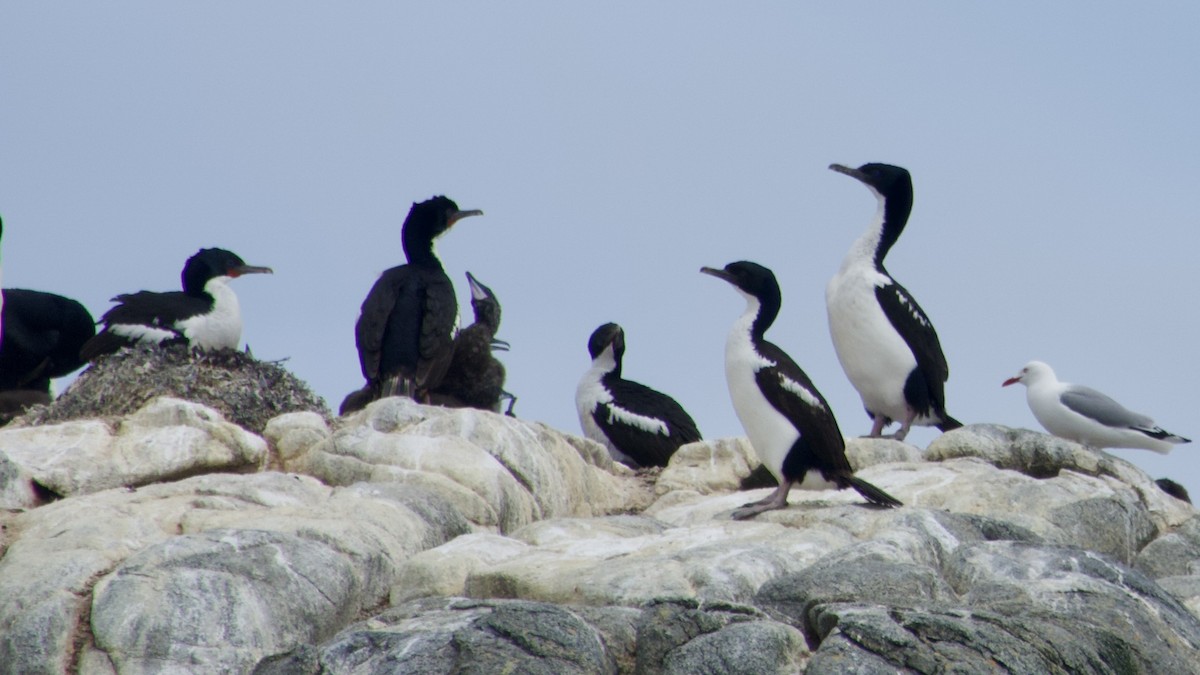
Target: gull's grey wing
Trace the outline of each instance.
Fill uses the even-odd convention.
[[[1146,416],[1129,410],[1105,394],[1088,387],[1074,385],[1065,391],[1060,397],[1061,402],[1069,409],[1109,427],[1126,428],[1136,427],[1143,428],[1154,428],[1154,421]]]

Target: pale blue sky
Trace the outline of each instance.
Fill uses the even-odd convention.
[[[503,302],[509,388],[519,396],[516,413],[578,434],[572,392],[588,364],[586,340],[597,325],[614,320],[627,329],[626,375],[676,396],[709,438],[742,434],[726,392],[721,358],[726,331],[743,307],[735,292],[697,270],[745,258],[773,267],[783,287],[784,309],[770,336],[807,370],[851,435],[870,426],[834,355],[825,319],[824,286],[875,210],[869,191],[826,166],[881,161],[906,166],[915,177],[914,215],[887,263],[935,321],[950,363],[949,409],[958,419],[1038,428],[1019,389],[999,385],[1034,357],[1052,364],[1062,379],[1095,386],[1181,435],[1197,437],[1196,191],[1200,97],[1200,6],[1185,1],[1124,8],[1114,3],[779,3],[578,5],[574,3],[202,3],[115,2],[84,6],[8,2],[0,10],[0,208],[5,220],[3,283],[75,296],[99,316],[119,292],[175,289],[183,261],[202,246],[222,246],[277,273],[235,281],[245,316],[244,339],[261,359],[280,359],[335,407],[361,381],[352,336],[359,305],[380,270],[401,263],[400,226],[410,203],[443,193],[486,216],[462,222],[438,246],[466,308],[466,269],[493,288]],[[1145,451],[1118,451],[1156,476],[1173,476],[1200,496],[1200,442],[1163,458]],[[937,432],[922,429],[909,438],[923,447]]]

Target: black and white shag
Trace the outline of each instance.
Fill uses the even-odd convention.
[[[805,373],[782,349],[765,339],[765,332],[774,322],[781,308],[781,293],[773,271],[753,262],[741,261],[728,264],[722,269],[703,267],[701,271],[730,283],[746,299],[746,309],[728,333],[725,352],[726,378],[734,409],[760,459],[778,481],[779,487],[765,499],[745,505],[733,513],[734,519],[744,519],[765,511],[785,508],[791,486],[812,490],[853,488],[872,504],[889,507],[901,506],[901,502],[877,487],[855,476],[845,453],[845,442],[829,405]]]
[[[613,459],[634,467],[664,466],[680,446],[702,439],[697,425],[679,403],[669,396],[646,386],[622,377],[622,363],[625,346],[624,330],[616,323],[606,323],[597,328],[590,337],[588,347],[593,365],[581,378],[576,391],[577,410],[585,436],[606,446]]]
[[[85,361],[91,361],[124,347],[140,343],[161,344],[181,342],[203,350],[234,349],[238,347],[243,325],[239,302],[229,283],[233,279],[246,274],[271,273],[271,268],[247,265],[237,254],[221,248],[202,249],[187,260],[181,275],[183,291],[169,292],[141,291],[112,298],[118,304],[107,311],[99,320],[104,327],[83,346],[80,355]]]
[[[910,173],[901,167],[871,162],[856,169],[834,164],[830,168],[863,182],[878,199],[878,210],[867,231],[853,244],[825,291],[831,337],[840,362],[873,422],[870,437],[880,437],[885,427],[895,421],[901,424],[893,437],[903,441],[912,425],[935,426],[944,432],[962,425],[946,412],[944,386],[950,373],[937,334],[929,318],[910,293],[889,274],[883,264],[885,256],[898,239],[907,222],[914,201]]]

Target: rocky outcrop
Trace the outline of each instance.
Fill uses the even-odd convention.
[[[100,420],[76,421],[59,425],[17,427],[4,430],[0,461],[9,468],[0,472],[0,508],[28,508],[64,497],[86,494],[117,487],[132,487],[204,473],[254,471],[266,465],[268,444],[261,438],[225,421],[216,410],[177,399],[157,398],[133,414],[112,425]]]
[[[522,672],[535,673],[1200,672],[1200,520],[1191,506],[1164,493],[1135,466],[1042,434],[978,424],[944,434],[924,451],[892,440],[851,439],[847,451],[864,478],[906,502],[894,511],[868,507],[854,492],[793,492],[789,508],[734,522],[731,511],[767,490],[735,491],[758,465],[744,438],[685,445],[661,472],[635,473],[612,461],[594,443],[539,425],[476,410],[431,408],[393,397],[331,424],[318,411],[276,415],[258,437],[199,403],[161,398],[122,418],[0,429],[0,665],[21,673],[257,672],[262,673]]]

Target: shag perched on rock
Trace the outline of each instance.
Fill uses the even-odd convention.
[[[400,394],[422,401],[427,400],[429,391],[438,385],[450,364],[454,347],[453,333],[458,311],[453,286],[434,250],[434,240],[463,218],[483,214],[477,210],[460,210],[455,202],[444,196],[438,196],[412,206],[402,228],[402,244],[408,263],[386,270],[378,279],[363,302],[355,333],[361,369],[368,385],[347,397],[347,403],[361,408],[374,399]]]

